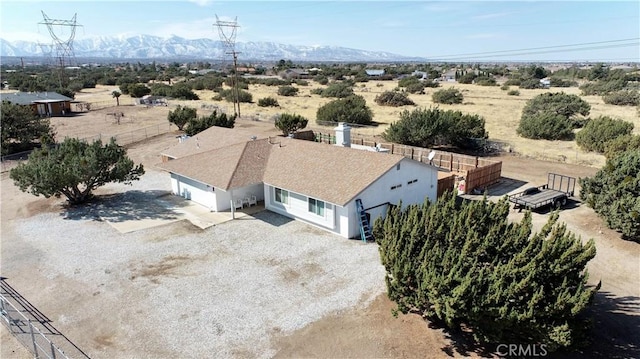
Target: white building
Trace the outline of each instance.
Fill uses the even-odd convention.
[[[437,200],[437,168],[402,156],[350,148],[349,128],[342,125],[336,128],[340,146],[334,146],[308,141],[277,137],[252,139],[241,131],[229,129],[211,128],[198,135],[199,139],[191,138],[163,154],[167,159],[175,158],[160,165],[171,174],[173,193],[194,201],[214,211],[229,210],[245,198],[254,198],[258,201],[264,201],[265,209],[296,219],[304,221],[347,238],[360,237],[367,224],[385,214],[389,205],[395,205],[402,201],[403,206],[420,203],[427,197],[431,200]],[[216,137],[211,134],[221,136],[219,141],[205,144],[201,139]],[[189,154],[188,148],[193,149],[194,154]],[[365,213],[368,221],[362,222]],[[362,206],[359,211],[358,199]]]

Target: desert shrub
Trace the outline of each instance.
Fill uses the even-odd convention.
[[[440,83],[435,81],[429,80],[424,80],[423,82],[422,80],[422,85],[426,88],[436,88],[440,86]]]
[[[248,90],[249,86],[249,84],[242,79],[238,80],[238,88],[241,89]],[[233,77],[229,77],[225,80],[225,84],[230,87],[233,88],[234,86],[235,80]]]
[[[552,77],[550,80],[550,86],[553,87],[577,87],[578,83],[575,81],[571,80],[567,80],[559,78]]]
[[[275,127],[280,130],[283,134],[285,136],[292,134],[306,127],[308,123],[308,119],[302,116],[297,114],[292,114],[284,113],[279,115],[274,122]]]
[[[199,100],[199,98],[187,84],[183,83],[179,83],[173,86],[172,85],[169,92],[169,96],[176,99],[191,100]]]
[[[581,178],[579,182],[581,186],[580,197],[597,213],[604,218],[609,228],[620,231],[625,239],[640,242],[640,149],[625,151],[607,159],[605,166],[598,171],[593,177]]]
[[[406,92],[416,94],[424,94],[424,86],[423,84],[419,82],[420,83],[413,83],[409,85],[405,88]]]
[[[280,88],[279,86],[277,93],[282,96],[296,96],[299,91],[299,89],[295,87],[291,86],[281,86]]]
[[[140,98],[146,95],[150,94],[151,91],[152,90],[145,85],[140,83],[136,83],[134,84],[129,84],[128,87],[128,94],[132,97],[136,98]]]
[[[460,111],[444,110],[436,108],[416,109],[412,111],[403,111],[400,115],[400,119],[389,126],[382,135],[387,141],[408,145],[422,147],[430,147],[434,145],[451,145],[463,148],[472,148],[475,144],[474,139],[487,137],[484,118],[477,115],[464,114]]]
[[[370,124],[373,118],[373,114],[370,108],[366,104],[366,100],[361,96],[357,95],[353,95],[340,99],[334,100],[322,106],[317,110],[316,121],[320,123],[329,122],[342,122],[360,124]]]
[[[471,72],[464,74],[457,79],[457,82],[463,84],[469,84],[473,83],[473,82],[477,76],[474,72]]]
[[[413,76],[408,76],[403,78],[398,81],[398,87],[406,87],[413,84],[417,84],[421,82],[420,81],[417,77]]]
[[[166,84],[160,83],[154,83],[150,85],[151,91],[151,95],[156,96],[163,96],[161,97],[169,96],[171,93],[171,86]]]
[[[461,92],[457,89],[453,88],[446,89],[442,89],[437,91],[433,93],[432,98],[433,102],[437,103],[446,104],[459,104],[463,102],[463,96]]]
[[[500,88],[501,90],[506,91],[510,89],[510,87],[509,86],[505,84],[506,85],[502,85]]]
[[[310,91],[310,94],[321,95],[323,94],[324,89],[320,88],[315,88]]]
[[[322,85],[327,85],[328,83],[328,79],[326,76],[322,75],[317,75],[312,79]]]
[[[538,79],[532,78],[534,79],[530,79],[522,80],[520,83],[519,88],[524,89],[534,89],[541,88],[540,80]]]
[[[521,80],[520,79],[512,78],[513,79],[508,79],[504,84],[504,85],[509,86],[520,86],[521,82]]]
[[[320,96],[324,97],[328,97],[343,98],[353,95],[353,89],[351,83],[341,82],[331,83],[327,88],[325,88]]]
[[[640,92],[636,90],[623,90],[621,91],[612,92],[602,96],[604,102],[607,104],[626,106],[640,106]]]
[[[572,128],[581,127],[586,121],[586,117],[589,113],[591,106],[577,95],[569,95],[562,92],[557,93],[546,93],[538,95],[527,102],[523,110],[518,133],[525,138],[554,140],[563,139],[570,139],[573,137]],[[542,128],[538,126],[548,126],[551,128]],[[560,116],[564,120],[559,120]]]
[[[520,94],[521,93],[517,90],[509,90],[507,93],[507,95],[512,96],[519,96]]]
[[[630,135],[634,127],[632,123],[604,116],[589,120],[583,129],[578,132],[576,136],[576,143],[583,149],[587,151],[593,151],[601,153],[605,151],[607,142],[624,135]]]
[[[524,116],[521,118],[517,132],[520,136],[527,138],[534,139],[559,140],[569,140],[573,138],[573,124],[569,119],[561,115],[547,112],[543,112],[534,116]]]
[[[477,85],[484,86],[496,86],[497,84],[495,78],[486,76],[479,76],[474,79],[474,83]]]
[[[192,136],[209,128],[213,126],[224,127],[229,128],[233,128],[235,123],[236,115],[228,116],[224,113],[217,114],[217,111],[213,111],[213,113],[208,116],[203,116],[199,118],[191,118],[185,127],[185,133],[190,136]]]
[[[640,135],[624,135],[616,138],[605,143],[605,153],[604,153],[607,158],[611,158],[620,153],[631,150],[640,150]]]
[[[408,97],[405,93],[393,91],[386,91],[379,95],[375,97],[375,102],[382,106],[393,106],[395,107],[409,105],[415,105],[415,103],[410,99]]]
[[[299,79],[295,81],[296,85],[301,86],[308,86],[309,84],[309,82],[305,80]]]
[[[233,89],[227,89],[220,91],[219,95],[212,98],[215,100],[223,99],[229,102],[234,102],[235,95]],[[243,90],[238,90],[238,101],[242,103],[251,103],[253,99],[251,93]]]
[[[623,79],[616,79],[612,80],[606,80],[594,82],[585,83],[579,87],[583,95],[605,95],[612,92],[623,90],[627,86],[627,81]]]
[[[277,99],[270,97],[265,97],[267,98],[262,98],[258,100],[258,106],[261,107],[279,107],[279,103],[278,103]]]

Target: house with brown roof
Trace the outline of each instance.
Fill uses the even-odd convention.
[[[170,173],[173,193],[182,196],[207,207],[212,211],[225,211],[235,207],[238,200],[251,197],[264,203],[265,209],[296,219],[301,220],[347,238],[360,237],[363,224],[362,220],[365,216],[368,223],[385,214],[390,205],[395,205],[402,201],[403,206],[424,202],[425,197],[436,200],[438,175],[436,167],[397,155],[367,151],[350,148],[350,135],[348,126],[341,124],[336,128],[339,146],[333,146],[314,142],[282,137],[248,138],[245,133],[235,136],[227,135],[214,145],[200,142],[200,146],[193,146],[193,137],[162,155],[173,159],[162,163],[161,167]],[[199,134],[203,138],[209,138],[234,130],[216,128]]]

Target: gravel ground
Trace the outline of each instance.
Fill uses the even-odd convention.
[[[41,295],[48,293],[57,297],[46,310],[55,325],[92,358],[161,357],[269,357],[275,354],[272,338],[290,333],[329,314],[364,307],[384,290],[384,268],[380,265],[377,246],[344,239],[310,226],[264,210],[255,216],[222,224],[203,231],[183,221],[142,231],[121,234],[107,224],[89,216],[48,213],[14,221],[12,241],[20,241],[31,255],[30,265],[36,265],[40,275],[32,280]],[[101,192],[129,190],[126,200],[135,203],[134,195],[148,201],[147,190],[165,190],[169,179],[164,173],[150,171],[135,186],[108,185]],[[11,253],[3,253],[3,276],[17,276],[25,262]],[[55,282],[74,289],[63,293],[56,292]],[[113,196],[114,202],[123,197]]]

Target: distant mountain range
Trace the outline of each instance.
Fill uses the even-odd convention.
[[[222,60],[226,55],[222,42],[209,39],[187,39],[176,36],[165,38],[148,35],[140,35],[128,37],[100,37],[88,38],[74,41],[73,45],[76,58],[144,59],[199,59]],[[289,45],[270,42],[237,42],[234,49],[241,54],[237,57],[241,60],[274,61],[285,59],[296,61],[355,61],[378,62],[403,61],[424,61],[424,58],[410,57],[386,52],[370,51],[332,46],[305,46]],[[43,49],[36,42],[20,41],[7,41],[0,38],[0,55],[10,57],[26,57],[43,56]]]

